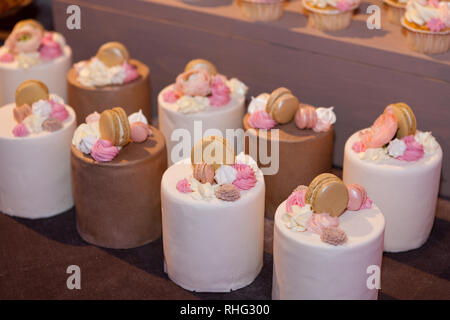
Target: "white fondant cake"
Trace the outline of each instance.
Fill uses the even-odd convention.
[[[44,131],[24,137],[15,137],[12,132],[16,124],[13,115],[13,109],[17,106],[13,103],[0,107],[0,212],[15,216],[34,219],[52,216],[65,211],[73,206],[73,202],[70,171],[70,149],[72,137],[76,126],[75,112],[66,104],[65,109],[69,112],[69,116],[63,123],[63,127],[57,131],[53,132]]]
[[[183,193],[177,190],[177,182],[192,175],[192,165],[181,161],[169,167],[163,176],[161,187],[163,235],[164,254],[167,272],[170,279],[187,290],[202,292],[227,292],[241,288],[252,283],[261,270],[263,262],[264,208],[264,196],[265,188],[263,175],[258,171],[256,184],[249,190],[242,191],[238,200],[231,202],[221,200],[213,196],[209,200],[195,198],[192,193]]]
[[[368,153],[356,153],[351,147],[359,140],[357,132],[348,139],[345,146],[343,170],[343,180],[346,184],[355,183],[363,185],[374,202],[379,206],[386,218],[386,228],[384,244],[384,250],[390,252],[406,251],[420,247],[428,239],[434,220],[442,162],[442,149],[437,143],[434,152],[428,153],[425,145],[425,156],[417,161],[409,162],[396,159],[388,156],[379,149],[369,149]]]
[[[216,135],[218,129],[222,134],[226,138],[226,129],[242,129],[243,126],[242,121],[245,111],[245,94],[231,94],[229,103],[225,105],[217,107],[209,106],[201,111],[189,113],[180,112],[178,102],[171,103],[164,101],[164,94],[168,91],[173,90],[173,84],[161,90],[158,99],[158,114],[159,128],[162,132],[166,140],[168,155],[168,161],[169,165],[173,164],[173,160],[181,159],[189,157],[191,148],[194,144],[194,141],[199,141],[203,136]],[[186,148],[187,153],[180,155],[178,148],[174,149],[174,146],[182,142],[179,136],[175,137],[173,142],[171,137],[174,129],[186,129],[190,134],[190,147]],[[202,130],[199,134],[202,136],[194,136],[194,121],[201,121]],[[216,130],[216,132],[205,132],[205,130]],[[173,150],[176,154],[172,155]],[[243,150],[237,150],[238,153]]]
[[[374,288],[369,288],[367,283],[372,271],[368,272],[368,267],[373,266],[381,267],[385,221],[382,213],[376,206],[358,211],[345,211],[339,218],[339,227],[347,234],[347,243],[336,246],[323,242],[318,234],[308,231],[301,232],[288,227],[284,218],[286,211],[286,200],[277,209],[274,220],[274,244],[273,251],[274,265],[272,295],[273,299],[299,300],[308,299],[377,299],[378,290]]]
[[[0,62],[0,105],[3,105],[14,102],[16,88],[23,82],[30,79],[39,80],[46,84],[50,92],[52,92],[67,100],[66,75],[72,64],[72,52],[70,47],[66,45],[64,48],[64,54],[52,60],[39,63],[39,64],[25,68],[19,66],[17,61],[9,63],[4,63]]]

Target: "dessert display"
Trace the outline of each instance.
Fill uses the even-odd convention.
[[[160,181],[167,164],[164,138],[159,130],[150,125],[142,110],[127,117],[123,108],[118,107],[105,110],[100,114],[96,111],[86,117],[85,122],[78,126],[73,136],[71,152],[71,167],[78,232],[85,241],[103,247],[121,249],[137,247],[159,238],[161,232]]]
[[[406,6],[406,11],[401,21],[402,26],[406,29],[407,35],[407,45],[413,50],[428,54],[438,54],[448,52],[450,45],[450,2],[434,0],[409,0]]]
[[[251,21],[273,21],[278,19],[282,16],[284,9],[284,0],[240,0],[239,4],[244,15]]]
[[[299,102],[297,98],[286,88],[278,88],[270,94],[264,92],[252,100],[243,121],[246,134],[245,152],[253,157],[265,174],[266,190],[265,210],[267,217],[272,218],[279,204],[286,198],[299,182],[305,184],[312,180],[317,175],[331,170],[332,164],[333,142],[333,124],[337,120],[332,107],[326,108],[321,107],[317,108]]]
[[[4,45],[0,47],[0,93],[0,105],[13,103],[15,98],[14,93],[17,87],[23,82],[30,79],[34,79],[39,80],[46,84],[50,91],[60,96],[65,100],[67,98],[66,91],[66,86],[64,81],[67,72],[70,68],[72,57],[72,52],[62,35],[56,32],[46,31],[42,25],[35,20],[27,19],[19,22],[14,26],[13,30],[6,40]]]
[[[67,80],[68,96],[69,102],[76,112],[79,122],[83,121],[87,116],[95,111],[100,112],[107,109],[111,106],[120,106],[129,114],[137,112],[141,110],[146,117],[150,119],[151,104],[150,95],[150,72],[148,67],[140,61],[130,58],[130,54],[125,46],[118,42],[109,42],[102,45],[98,50],[95,56],[88,60],[76,63],[70,70],[67,75]]]
[[[28,80],[19,85],[15,94],[15,102],[0,107],[0,212],[13,216],[35,219],[52,216],[70,209],[73,205],[70,172],[70,142],[76,126],[75,114],[72,108],[65,104],[63,99],[55,94],[51,93],[45,84],[37,80]]]
[[[272,294],[272,299],[377,299],[378,290],[368,286],[369,268],[373,266],[381,267],[383,247],[383,235],[385,227],[385,219],[379,208],[374,204],[363,186],[358,184],[345,184],[335,175],[326,173],[316,176],[308,186],[301,185],[294,189],[287,199],[281,203],[276,212],[274,222],[274,245],[273,249],[274,267]]]
[[[308,21],[309,25],[320,30],[333,31],[341,30],[347,28],[351,23],[353,13],[360,3],[360,0],[302,0],[303,7],[308,12]]]
[[[242,119],[244,112],[247,88],[242,82],[235,78],[228,79],[217,71],[216,67],[209,61],[202,59],[194,59],[187,64],[183,73],[177,76],[176,82],[163,89],[158,96],[158,115],[159,127],[166,139],[169,165],[188,157],[187,152],[174,147],[179,143],[180,136],[171,137],[176,129],[182,128],[190,134],[189,149],[208,130],[220,131],[222,136],[226,137],[226,129],[237,129],[242,128]],[[196,132],[200,132],[198,138]]]
[[[163,242],[166,270],[170,279],[180,286],[188,290],[200,292],[228,292],[249,285],[258,276],[263,264],[264,208],[264,178],[256,163],[250,156],[240,153],[236,156],[232,147],[227,141],[219,136],[209,136],[198,142],[193,148],[191,158],[184,159],[169,167],[163,176],[161,186],[163,237]]]
[[[387,223],[384,244],[385,251],[394,252],[404,251],[418,248],[427,240],[433,224],[438,194],[442,160],[442,149],[431,133],[417,130],[416,118],[411,108],[406,103],[396,103],[387,106],[383,113],[378,117],[371,127],[355,133],[348,139],[345,145],[343,171],[343,178],[345,183],[355,183],[364,185],[370,195],[384,213]]]
[[[392,23],[395,24],[400,25],[404,14],[405,14],[406,6],[408,0],[383,0],[384,3],[386,8],[388,20]]]

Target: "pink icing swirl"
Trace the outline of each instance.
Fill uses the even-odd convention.
[[[69,117],[69,113],[65,107],[65,106],[52,100],[49,100],[50,103],[52,108],[52,111],[50,115],[50,118],[52,118],[60,120],[62,122],[68,118]]]
[[[127,83],[132,81],[138,78],[139,76],[139,74],[136,68],[132,65],[125,61],[123,64],[123,68],[124,66],[126,76],[124,80],[124,83]]]
[[[352,146],[352,150],[357,153],[364,152],[366,151],[366,149],[362,142],[360,141],[356,141]]]
[[[179,96],[174,92],[176,91],[169,89],[171,90],[166,90],[163,94],[163,100],[168,103],[175,103],[179,98]]]
[[[276,126],[276,121],[270,117],[270,116],[266,111],[262,110],[259,110],[254,112],[249,116],[247,120],[250,127],[260,129],[271,129]]]
[[[119,151],[118,147],[114,146],[110,141],[100,139],[96,141],[91,150],[91,155],[96,161],[101,162],[105,162],[113,160],[113,159],[118,155]]]
[[[11,53],[7,52],[0,56],[0,62],[5,63],[10,63],[14,61],[14,55]]]
[[[370,198],[370,197],[367,196],[366,200],[365,200],[360,208],[360,210],[366,209],[370,209],[372,206],[373,202]]]
[[[396,118],[394,112],[392,108],[386,110],[383,114],[378,117],[374,123],[370,128],[359,133],[361,142],[365,148],[377,148],[381,147],[387,143],[393,138],[396,133],[398,127]]]
[[[198,69],[192,69],[181,74],[177,77],[174,89],[177,95],[181,96],[184,94],[192,96],[207,96],[210,92],[210,77],[206,71]]]
[[[52,60],[62,55],[63,55],[63,51],[59,43],[53,40],[53,35],[51,32],[47,32],[42,39],[41,43],[42,45],[39,50],[40,55],[41,59],[45,61]]]
[[[288,213],[293,213],[292,206],[296,205],[300,207],[306,206],[305,205],[305,195],[307,190],[306,186],[305,188],[300,188],[292,193],[291,194],[288,198],[286,202],[286,209]]]
[[[435,32],[439,32],[445,29],[446,28],[446,24],[439,18],[431,18],[426,24],[430,31]]]
[[[422,145],[416,141],[414,136],[412,135],[408,135],[410,136],[406,136],[401,139],[405,144],[406,145],[406,149],[403,155],[398,157],[397,159],[409,162],[416,161],[424,157],[424,149],[423,145]]]
[[[237,172],[237,174],[236,178],[233,182],[232,184],[235,185],[238,189],[242,190],[246,190],[250,189],[254,187],[257,181],[256,177],[252,168],[249,166],[245,164],[234,164],[233,167]]]
[[[218,107],[219,106],[223,106],[229,103],[231,99],[230,96],[231,91],[230,91],[229,87],[225,84],[226,79],[224,76],[218,75],[217,74],[212,81],[211,88],[211,92],[213,94],[209,97],[210,105]]]
[[[30,133],[28,129],[24,123],[19,123],[13,128],[12,132],[15,137],[24,137],[28,135]]]
[[[337,228],[339,225],[339,220],[337,217],[333,217],[331,216],[327,213],[322,213],[318,214],[314,213],[307,222],[306,226],[308,231],[321,235],[325,228]]]
[[[192,192],[192,189],[190,188],[190,184],[188,180],[188,179],[185,178],[177,182],[176,189],[181,192],[184,193],[188,193]]]

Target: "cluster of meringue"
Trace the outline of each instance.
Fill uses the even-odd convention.
[[[99,128],[100,113],[94,112],[86,117],[85,122],[79,125],[75,131],[72,141],[72,143],[78,150],[87,155],[91,155],[93,159],[99,162],[106,162],[111,161],[119,154],[121,147],[119,146],[114,146],[110,141],[102,139]],[[128,118],[130,125],[130,137],[133,142],[141,143],[147,140],[148,136],[152,136],[152,132],[148,126],[148,121],[141,110],[130,115]]]
[[[225,201],[235,201],[239,199],[241,191],[252,189],[256,184],[258,179],[262,174],[258,168],[255,160],[242,152],[237,156],[233,165],[222,165],[215,170],[213,166],[206,163],[194,164],[192,177],[181,179],[176,186],[177,190],[183,193],[191,193],[192,198],[199,200],[210,200],[216,198]]]
[[[248,90],[247,86],[236,78],[228,80],[224,75],[218,74],[214,76],[210,76],[205,70],[199,69],[192,69],[178,75],[174,86],[163,93],[163,98],[166,103],[177,103],[178,111],[184,113],[194,113],[202,111],[210,107],[221,107],[227,105],[233,96],[237,97],[244,96]]]
[[[394,114],[388,110],[378,117],[372,126],[368,129],[364,130],[359,133],[360,140],[356,141],[352,146],[352,150],[359,154],[359,157],[364,160],[368,160],[377,162],[391,159],[395,159],[410,162],[418,161],[426,155],[433,155],[439,147],[437,142],[430,132],[424,132],[418,131],[413,135],[409,135],[399,139],[394,137],[397,131],[398,127],[397,121]]]
[[[332,124],[336,123],[336,116],[333,110],[334,107],[325,108],[321,107],[317,108],[310,106],[306,106],[302,107],[299,107],[294,117],[294,122],[299,129],[311,129],[316,132],[325,132],[329,130]],[[247,120],[250,127],[257,129],[271,129],[276,126],[277,123],[266,110],[266,106],[270,95],[267,93],[263,93],[254,98],[253,96],[248,108],[248,112],[250,115]]]
[[[90,87],[112,85],[119,85],[131,82],[139,77],[137,69],[126,61],[119,65],[115,66],[109,67],[96,57],[92,57],[89,61],[81,61],[75,64],[74,67],[77,74],[77,79],[82,85]]]
[[[44,32],[40,29],[30,25],[26,25],[12,31],[12,32],[7,39],[4,46],[0,47],[0,63],[10,63],[17,62],[17,65],[22,68],[28,68],[41,63],[44,61],[50,61],[64,54],[65,40],[63,36],[56,32]]]
[[[341,245],[347,241],[347,237],[344,231],[339,228],[339,217],[334,217],[327,213],[313,213],[311,205],[306,203],[305,197],[308,186],[300,185],[291,194],[286,201],[285,208],[286,211],[282,218],[287,228],[291,229],[298,232],[304,232],[308,231],[319,235],[322,241],[334,245]],[[369,209],[372,207],[372,201],[368,196],[365,188],[357,184],[348,184],[347,186],[349,201],[348,199],[347,210],[354,211]]]
[[[361,0],[307,0],[307,3],[311,5],[316,8],[325,9],[329,7],[335,8],[341,12],[344,12],[355,9],[359,4]]]
[[[450,28],[450,2],[445,1],[433,0],[410,0],[406,6],[406,11],[404,16],[407,21],[415,24],[419,26],[425,26],[432,32],[441,32],[449,28]]]
[[[18,124],[13,128],[12,132],[15,137],[25,137],[31,134],[38,134],[44,131],[51,132],[57,131],[63,127],[63,122],[67,120],[70,115],[65,106],[64,100],[55,94],[51,94],[48,100],[39,100],[31,105],[25,104],[20,106],[16,106],[13,110],[14,118]]]

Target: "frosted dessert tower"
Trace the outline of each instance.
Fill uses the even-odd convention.
[[[227,79],[224,75],[219,74],[215,66],[209,61],[202,59],[194,59],[187,64],[184,72],[177,76],[176,83],[168,86],[161,91],[158,97],[158,115],[159,127],[166,139],[169,165],[190,156],[189,151],[196,141],[200,140],[203,136],[214,135],[220,135],[226,138],[226,130],[242,129],[242,118],[245,111],[245,96],[248,88],[236,78]],[[189,144],[189,149],[181,150],[181,142]],[[186,136],[191,138],[187,141],[182,141]]]
[[[73,204],[70,171],[70,144],[76,125],[76,118],[73,109],[64,103],[62,98],[54,94],[50,94],[46,85],[36,80],[28,80],[21,84],[16,91],[15,102],[0,107],[0,212],[19,217],[34,219],[48,217],[61,213],[71,208]]]
[[[423,245],[429,236],[433,224],[438,194],[442,160],[442,149],[430,132],[423,132],[416,129],[416,119],[410,107],[403,103],[396,103],[388,106],[371,127],[355,133],[348,139],[345,145],[343,171],[343,179],[345,183],[357,183],[365,186],[368,192],[383,212],[387,222],[384,245],[384,250],[390,252],[399,252],[414,249]]]
[[[39,80],[46,84],[50,91],[65,100],[67,99],[67,93],[65,81],[66,75],[72,63],[72,52],[70,47],[66,45],[64,37],[60,34],[55,32],[46,31],[40,23],[34,20],[29,19],[18,22],[5,42],[4,46],[0,47],[0,105],[14,102],[14,94],[17,87],[23,82],[30,79],[34,79]]]

